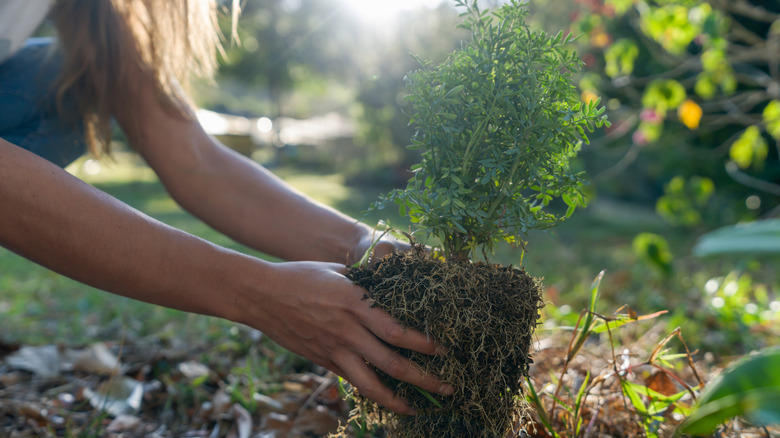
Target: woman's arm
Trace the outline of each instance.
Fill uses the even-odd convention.
[[[84,183],[43,159],[0,139],[0,203],[3,207],[0,217],[0,244],[42,265],[87,284],[132,298],[181,310],[217,316],[249,325],[263,331],[285,348],[302,355],[346,378],[364,394],[400,414],[410,412],[406,404],[381,383],[367,365],[368,361],[393,376],[434,392],[450,392],[435,377],[421,374],[406,359],[390,350],[385,343],[430,354],[437,348],[420,333],[405,329],[380,310],[370,308],[362,298],[364,291],[344,278],[344,265],[320,262],[270,263],[222,248],[154,220]]]
[[[286,260],[313,260],[350,264],[360,259],[370,244],[373,229],[296,191],[260,165],[227,148],[205,133],[193,115],[189,118],[178,117],[159,105],[150,85],[139,80],[138,92],[131,94],[136,100],[124,103],[117,111],[117,118],[125,130],[131,143],[155,171],[174,199],[183,207],[216,229],[246,245]]]

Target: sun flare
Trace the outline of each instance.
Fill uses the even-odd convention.
[[[375,26],[381,26],[392,21],[393,18],[403,11],[418,9],[424,7],[434,7],[442,3],[445,0],[345,0],[341,0],[345,11],[364,24]]]

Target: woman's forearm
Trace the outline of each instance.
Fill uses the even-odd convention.
[[[360,241],[372,233],[370,228],[345,215],[302,195],[264,168],[217,143],[204,133],[191,138],[201,152],[190,164],[180,158],[167,158],[154,166],[170,193],[180,205],[223,233],[251,247],[286,260],[315,260],[347,264],[357,260],[363,255],[354,253]],[[190,126],[185,129],[199,131],[200,126]]]
[[[334,262],[343,264],[358,260],[363,254],[355,254],[356,250],[367,248],[363,241],[370,241],[371,229],[340,213],[297,192],[261,166],[221,145],[204,131],[192,113],[187,117],[176,114],[161,104],[148,77],[143,73],[136,71],[129,74],[128,86],[136,91],[128,94],[128,100],[115,110],[115,115],[132,145],[146,160],[155,171],[174,199],[186,209],[221,232],[246,245],[286,260],[310,260]]]
[[[182,310],[227,317],[231,310],[218,295],[224,290],[238,290],[230,283],[246,277],[233,275],[236,270],[255,260],[219,247],[170,227],[142,214],[71,176],[66,172],[26,151],[0,139],[0,206],[0,244],[23,256],[72,278],[95,287],[133,298]]]

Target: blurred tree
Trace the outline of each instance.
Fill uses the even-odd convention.
[[[343,27],[338,14],[334,13],[338,8],[337,0],[246,0],[243,4],[238,33],[238,44],[232,45],[220,71],[221,79],[232,79],[249,86],[264,88],[268,99],[273,103],[273,116],[285,115],[284,100],[285,94],[296,87],[307,86],[331,76],[342,75],[348,70],[349,52],[338,49],[345,46]]]
[[[584,57],[590,73],[583,76],[581,83],[584,100],[602,96],[611,110],[610,118],[616,123],[590,158],[598,158],[594,182],[618,195],[658,199],[658,212],[679,224],[690,226],[705,224],[714,226],[768,213],[780,202],[780,11],[780,2],[770,0],[575,0],[577,8],[571,30],[583,35]],[[682,198],[687,199],[687,208],[679,208]]]
[[[391,164],[389,177],[392,183],[403,184],[408,178],[409,174],[399,174],[398,170],[405,170],[419,159],[418,152],[407,149],[413,134],[408,115],[404,112],[406,91],[404,79],[406,74],[420,66],[413,56],[440,61],[452,52],[468,34],[455,28],[459,22],[457,12],[448,5],[443,4],[434,10],[406,11],[389,34],[384,35],[368,32],[362,33],[370,37],[363,40],[363,53],[375,53],[374,59],[362,63],[361,75],[358,79],[358,89],[357,100],[360,104],[359,119],[361,123],[360,141],[372,145],[373,159],[363,170],[374,174],[377,169]]]
[[[365,153],[352,159],[353,165],[341,171],[404,182],[409,176],[398,173],[416,159],[406,148],[412,134],[403,110],[405,93],[404,76],[417,67],[412,54],[439,61],[452,51],[466,35],[456,29],[457,11],[445,2],[436,8],[422,7],[389,14],[382,22],[362,21],[345,0],[245,0],[243,4],[238,31],[238,44],[230,45],[220,73],[220,90],[206,90],[202,100],[211,107],[234,113],[259,112],[269,117],[286,116],[308,117],[324,111],[338,111],[355,119],[359,127],[357,141]],[[316,108],[310,103],[319,98],[329,103]],[[229,17],[225,16],[223,28],[229,32]],[[302,99],[291,98],[303,95]]]

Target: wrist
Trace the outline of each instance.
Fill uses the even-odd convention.
[[[346,249],[346,265],[352,265],[360,261],[368,250],[370,249],[373,243],[382,233],[362,223],[355,223],[355,229],[352,239],[345,241]]]

